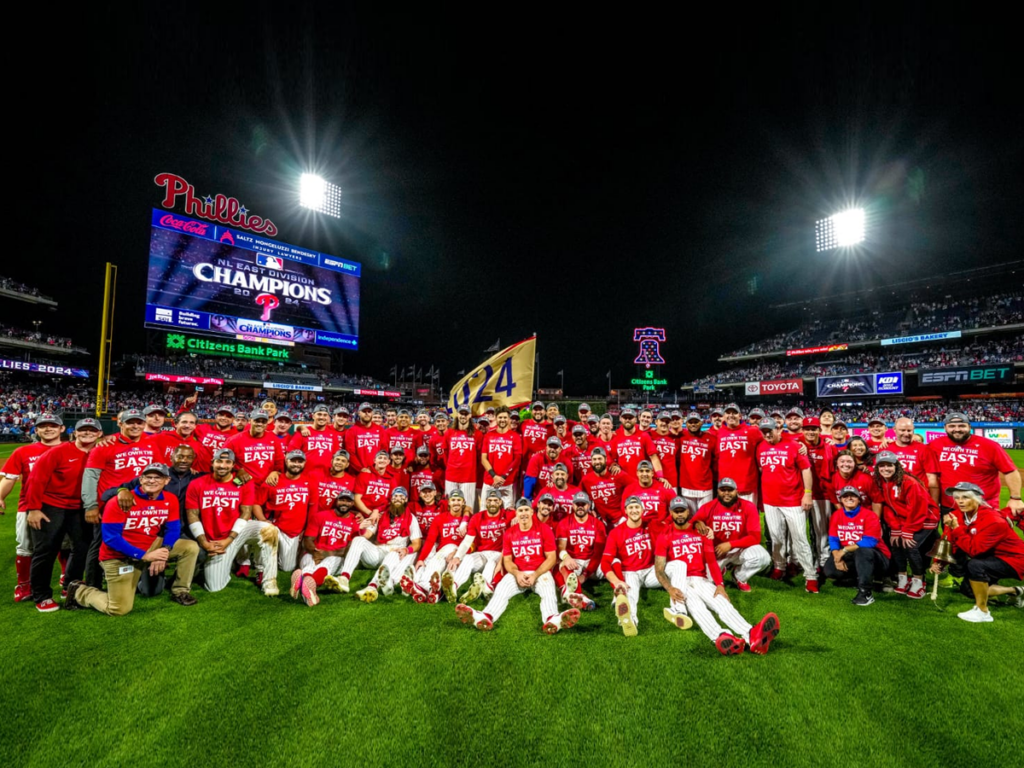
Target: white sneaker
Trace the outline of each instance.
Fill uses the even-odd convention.
[[[963,620],[974,623],[986,623],[993,622],[994,620],[990,612],[983,611],[975,605],[972,609],[958,614],[958,617]]]
[[[350,583],[349,578],[343,575],[339,575],[336,579],[337,585],[337,591],[344,593],[348,593],[350,588]]]
[[[279,591],[278,587],[276,579],[264,579],[262,589],[264,596],[279,596]]]

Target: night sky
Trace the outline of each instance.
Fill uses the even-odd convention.
[[[538,332],[543,386],[557,386],[560,367],[570,394],[602,394],[609,367],[618,386],[631,375],[636,324],[666,327],[666,372],[672,386],[718,369],[715,357],[793,323],[770,304],[1019,258],[1024,225],[1021,214],[1022,138],[1017,31],[991,15],[947,14],[926,3],[772,6],[754,12],[724,5],[713,15],[610,15],[585,5],[555,16],[549,6],[362,5],[295,3],[100,4],[40,17],[24,29],[46,29],[10,90],[8,152],[15,164],[13,219],[22,255],[8,254],[1,272],[35,285],[62,303],[56,315],[25,307],[22,316],[97,350],[103,262],[120,265],[114,356],[141,348],[150,211],[162,197],[152,178],[162,170],[181,174],[205,193],[225,192],[279,225],[278,239],[362,262],[361,351],[345,355],[345,370],[386,378],[391,365],[440,366],[446,386],[499,337],[504,345]],[[855,258],[813,253],[813,222],[855,199],[870,211],[870,242]],[[344,189],[343,219],[318,218],[297,207],[296,176],[311,167]]]

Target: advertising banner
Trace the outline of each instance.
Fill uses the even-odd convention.
[[[183,383],[203,385],[213,385],[220,386],[224,383],[223,379],[208,377],[151,373],[145,373],[145,381],[157,381],[171,383]]]
[[[9,359],[0,359],[0,369],[42,373],[52,375],[79,378],[89,378],[89,373],[88,369],[66,366],[31,362]]]
[[[745,387],[745,394],[748,396],[764,396],[782,394],[802,394],[804,390],[804,383],[802,379],[792,379],[756,382],[746,382]]]
[[[919,373],[918,382],[920,386],[980,385],[985,384],[1006,384],[1014,381],[1013,364],[997,365],[965,366],[936,369],[922,369]]]
[[[917,335],[895,338],[882,339],[880,343],[884,346],[913,343],[930,342],[930,341],[961,338],[962,332],[958,331],[945,332]]]
[[[291,384],[287,383],[265,382],[263,386],[264,389],[271,389],[297,391],[322,392],[324,387],[317,385]]]
[[[786,356],[794,356],[811,354],[828,353],[838,351],[843,351],[848,349],[848,343],[828,345],[814,347],[789,350],[786,351]]]
[[[853,395],[892,395],[903,394],[903,372],[885,372],[870,374],[855,374],[840,376],[817,377],[817,394],[818,398],[835,397],[841,397]]]

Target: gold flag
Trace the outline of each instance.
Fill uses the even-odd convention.
[[[505,406],[515,409],[529,404],[533,398],[533,384],[535,357],[536,337],[531,337],[506,348],[494,355],[464,377],[452,388],[447,405],[449,412],[453,413],[463,405],[468,404],[474,415],[480,415],[489,407]]]

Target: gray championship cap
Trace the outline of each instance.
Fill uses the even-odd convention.
[[[137,409],[127,409],[120,414],[120,421],[123,423],[132,420],[136,420],[143,421],[145,417],[142,412]]]
[[[169,468],[163,463],[154,462],[146,466],[139,475],[145,475],[151,473],[158,474],[166,478],[170,476]]]
[[[153,413],[158,413],[169,414],[168,410],[164,407],[159,405],[150,405],[145,407],[142,412],[145,417]]]
[[[253,421],[262,420],[269,421],[269,417],[267,413],[261,409],[257,409],[252,411],[249,415],[249,419]]]
[[[52,414],[47,413],[41,415],[35,419],[34,423],[36,427],[46,424],[49,424],[57,426],[63,426],[63,422],[61,418]]]
[[[884,463],[895,465],[899,463],[899,458],[893,451],[880,451],[875,458],[875,464]]]
[[[682,509],[687,509],[688,507],[686,500],[679,496],[677,496],[669,502],[669,510],[674,511]]]
[[[221,448],[213,451],[212,456],[213,461],[225,459],[233,461],[235,460],[235,454],[233,450],[225,448]]]
[[[318,404],[313,408],[312,413],[314,414],[318,413],[322,413],[329,414],[329,409],[326,405],[322,404]]]
[[[562,462],[557,462],[552,468],[552,473],[559,471],[568,472],[567,465]]]
[[[734,479],[727,477],[719,479],[718,486],[719,489],[727,488],[735,490],[738,490],[738,485]]]
[[[285,455],[285,459],[297,459],[306,460],[306,456],[304,452],[300,449],[294,449],[290,451]]]
[[[653,463],[646,459],[641,461],[637,465],[637,470],[644,469],[648,469],[653,470]]]
[[[80,420],[75,424],[75,431],[85,428],[87,429],[91,428],[102,432],[102,427],[99,421],[94,418],[88,417]]]
[[[864,497],[862,492],[856,487],[851,485],[847,485],[841,489],[839,494],[839,498],[850,495],[854,495],[863,500]]]
[[[970,421],[966,415],[960,412],[949,412],[944,419],[944,425],[948,425],[952,423],[964,423],[969,425]]]
[[[761,431],[768,431],[773,430],[779,428],[775,420],[770,417],[766,417],[759,422],[758,427]]]
[[[590,504],[591,501],[589,496],[586,492],[580,491],[573,495],[573,504]]]

